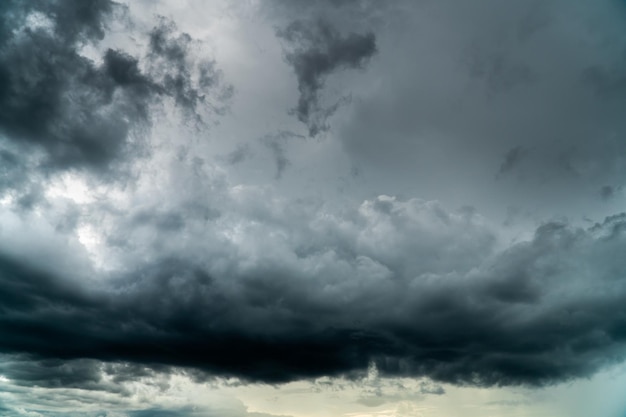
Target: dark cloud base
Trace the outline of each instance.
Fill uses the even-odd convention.
[[[371,32],[363,34],[352,33],[344,37],[327,21],[320,19],[316,21],[295,21],[277,34],[291,46],[286,56],[287,61],[293,68],[297,78],[300,97],[297,106],[293,111],[300,121],[306,124],[309,130],[309,135],[314,136],[328,129],[326,121],[337,109],[341,102],[331,106],[325,107],[321,105],[319,96],[326,77],[334,72],[344,69],[353,69],[362,68],[365,64],[376,52],[376,36]]]
[[[398,268],[395,278],[361,287],[345,302],[325,296],[323,287],[286,275],[278,269],[253,276],[216,279],[186,260],[172,259],[138,270],[95,290],[30,266],[24,261],[3,254],[0,260],[0,334],[0,352],[30,354],[37,359],[87,359],[196,368],[214,375],[235,376],[249,381],[282,382],[325,375],[356,375],[374,361],[383,375],[427,376],[441,382],[481,385],[540,385],[589,375],[612,363],[623,360],[626,337],[626,318],[621,312],[626,298],[623,276],[624,263],[601,254],[618,253],[626,242],[626,216],[618,215],[586,231],[555,223],[540,227],[532,241],[511,247],[479,272],[455,279],[441,276],[434,280],[423,276],[409,281]],[[58,379],[59,383],[73,385],[73,381]],[[81,372],[70,375],[80,379]]]

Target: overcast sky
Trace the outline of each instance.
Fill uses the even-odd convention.
[[[1,0],[0,5],[0,414],[9,417],[440,417],[475,416],[624,417],[626,413],[626,211],[626,3],[618,0],[393,0]]]

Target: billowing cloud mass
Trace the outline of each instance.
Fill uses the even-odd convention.
[[[6,255],[2,258],[3,314],[0,326],[4,336],[0,346],[4,352],[29,353],[42,357],[70,359],[86,358],[195,367],[214,374],[274,382],[359,371],[373,360],[383,373],[395,375],[425,375],[443,382],[486,384],[540,384],[585,375],[623,357],[624,318],[614,313],[624,301],[626,290],[615,273],[625,267],[613,256],[624,244],[624,219],[621,215],[585,230],[551,222],[540,227],[530,241],[517,244],[502,252],[496,251],[494,234],[472,210],[449,213],[439,205],[415,200],[403,201],[381,196],[342,216],[322,209],[315,214],[295,206],[287,213],[268,204],[241,224],[226,213],[204,224],[222,237],[232,227],[239,236],[224,237],[221,248],[212,242],[196,243],[205,255],[197,258],[174,253],[96,285],[76,282],[63,273]],[[188,224],[172,215],[137,211],[125,214],[132,223],[158,231],[167,241],[190,232],[198,221],[190,219]],[[124,241],[131,242],[142,237],[125,234]],[[228,252],[238,246],[239,256]],[[243,209],[234,202],[231,211]],[[106,238],[121,240],[119,233]]]
[[[508,387],[550,394],[553,385],[585,379],[622,367],[626,358],[626,283],[624,189],[626,7],[621,2],[568,0],[501,2],[401,1],[233,2],[229,0],[137,2],[59,0],[22,2],[9,0],[0,5],[0,412],[9,416],[217,416],[250,417],[333,415],[458,416],[435,401],[462,387],[500,395]],[[345,394],[350,404],[304,414],[302,396],[326,390]],[[289,409],[267,399],[267,385],[299,403]],[[496,403],[510,411],[531,410],[529,401]],[[555,416],[605,415],[580,408],[576,415],[570,408]],[[485,402],[473,411],[496,407]]]

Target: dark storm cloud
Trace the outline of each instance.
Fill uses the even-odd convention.
[[[232,187],[222,166],[208,167],[201,158],[181,152],[170,160],[160,153],[136,189],[111,196],[93,192],[94,203],[58,205],[30,217],[27,210],[45,190],[37,187],[41,168],[104,167],[133,148],[133,129],[150,125],[153,103],[175,103],[189,120],[199,122],[203,107],[219,113],[221,100],[232,92],[221,85],[213,63],[194,57],[195,42],[164,19],[150,32],[145,57],[109,48],[98,64],[80,55],[80,46],[102,38],[116,5],[106,2],[84,2],[94,7],[70,7],[78,2],[7,2],[0,6],[0,111],[0,176],[0,188],[19,189],[17,203],[2,212],[0,248],[0,352],[11,357],[0,364],[0,373],[17,386],[97,390],[126,394],[123,382],[150,379],[158,372],[186,372],[197,379],[227,376],[272,383],[329,375],[361,376],[373,363],[383,375],[427,376],[442,382],[482,385],[539,385],[587,376],[626,357],[625,278],[626,215],[613,216],[587,230],[555,221],[539,227],[532,238],[500,250],[495,234],[474,210],[447,211],[439,203],[380,196],[355,207],[338,202],[273,195],[271,186],[256,187],[243,180]],[[321,105],[326,78],[344,69],[362,68],[378,48],[392,60],[372,77],[390,73],[374,96],[363,98],[341,141],[352,156],[369,152],[389,167],[427,157],[457,180],[465,176],[464,151],[494,156],[484,166],[490,181],[499,166],[499,175],[549,166],[559,154],[567,172],[589,173],[616,165],[583,163],[612,161],[622,150],[621,141],[605,137],[609,150],[578,137],[581,126],[591,125],[602,111],[588,108],[578,94],[563,107],[560,93],[574,91],[560,84],[546,104],[535,95],[560,82],[558,76],[538,86],[542,71],[519,44],[530,43],[551,27],[532,18],[521,26],[504,21],[518,36],[496,38],[505,45],[490,45],[494,31],[480,20],[491,13],[509,18],[509,7],[496,9],[492,0],[483,0],[468,8],[434,1],[435,15],[453,17],[428,27],[428,13],[419,26],[452,43],[453,59],[427,36],[386,37],[385,45],[421,43],[421,54],[407,54],[408,48],[379,47],[382,40],[354,25],[338,26],[334,20],[300,20],[280,33],[288,46],[287,59],[296,73],[301,97],[295,112],[313,137],[326,128],[326,119],[337,107]],[[608,90],[622,82],[609,71],[592,70],[581,76],[580,65],[571,65],[576,87],[583,83],[583,97],[614,99],[606,116],[610,122],[623,106]],[[293,134],[282,130],[261,139],[274,158],[278,178],[290,162],[286,154]],[[193,415],[192,410],[153,409],[137,415]],[[603,177],[612,189],[593,188],[590,197],[613,196],[619,183]],[[244,145],[224,159],[233,166],[249,156]],[[469,101],[457,100],[459,90],[471,93]],[[421,389],[423,393],[442,393],[435,385]],[[421,129],[443,133],[418,138]],[[550,124],[553,109],[564,123]],[[43,162],[24,151],[41,150]],[[575,147],[552,139],[571,137]],[[316,2],[341,6],[360,2]],[[215,99],[203,90],[219,91]],[[476,57],[467,65],[466,53]]]
[[[431,204],[380,198],[344,219],[324,225],[321,219],[298,232],[308,238],[290,243],[294,247],[274,260],[270,257],[249,270],[235,264],[220,274],[207,272],[214,261],[223,265],[226,259],[190,260],[183,257],[164,259],[89,287],[47,267],[46,271],[23,259],[5,253],[0,259],[0,352],[28,354],[41,365],[43,376],[55,360],[85,359],[195,368],[214,375],[236,376],[246,380],[276,382],[327,375],[354,374],[366,370],[372,360],[384,375],[428,376],[436,380],[461,384],[495,385],[518,384],[538,385],[588,375],[623,358],[626,341],[626,318],[619,312],[626,301],[625,262],[618,255],[626,242],[626,215],[614,216],[588,230],[551,222],[540,227],[532,240],[514,245],[497,255],[488,257],[491,238],[470,213],[449,213]],[[269,253],[278,250],[275,240],[287,226],[292,231],[300,217],[285,213],[260,239],[259,246]],[[80,372],[63,372],[50,383],[80,385],[73,378],[81,377],[87,387],[98,382],[88,367],[78,367]],[[37,369],[14,366],[7,371],[22,381],[41,381]],[[299,269],[278,259],[293,259],[316,267]],[[425,226],[439,223],[437,233]]]
[[[80,359],[69,361],[54,359],[47,359],[36,361],[29,359],[19,359],[3,357],[0,367],[0,373],[18,386],[52,388],[76,388],[88,390],[105,391],[120,394],[129,394],[120,385],[104,381],[103,376],[102,364],[96,361]]]
[[[76,51],[79,42],[103,37],[102,21],[111,13],[114,3],[106,1],[90,1],[74,13],[69,2],[10,2],[3,7],[0,19],[6,36],[2,37],[0,60],[0,127],[3,133],[12,139],[42,144],[54,158],[63,163],[73,160],[84,160],[96,164],[118,146],[120,135],[125,136],[123,123],[109,124],[97,115],[95,110],[103,108],[106,94],[97,83],[100,77],[96,68]],[[40,13],[39,19],[46,19],[47,26],[31,28],[27,26],[27,17],[36,12]],[[104,139],[101,143],[93,138],[92,127]],[[75,86],[76,90],[67,90]]]
[[[86,167],[102,169],[125,151],[132,153],[137,150],[140,129],[150,126],[150,106],[170,96],[177,106],[189,115],[202,115],[204,106],[219,110],[206,95],[219,87],[219,74],[211,61],[192,62],[189,48],[190,36],[176,33],[174,24],[163,21],[151,32],[148,56],[143,63],[123,51],[109,49],[103,53],[101,65],[82,55],[80,51],[85,45],[94,44],[103,39],[109,23],[125,9],[110,0],[92,0],[82,1],[58,0],[53,1],[6,1],[0,9],[0,131],[5,138],[22,146],[25,154],[30,149],[44,150],[45,158],[41,163],[49,168]]]
[[[320,102],[320,94],[327,76],[342,69],[353,69],[362,68],[365,64],[376,52],[376,38],[372,32],[363,34],[353,33],[343,36],[329,22],[320,19],[315,21],[296,21],[290,24],[286,29],[279,31],[278,35],[288,43],[291,49],[286,54],[287,61],[293,68],[297,78],[300,96],[297,107],[292,110],[300,121],[306,124],[309,130],[309,135],[314,136],[328,129],[326,121],[336,110],[340,103],[325,107]]]

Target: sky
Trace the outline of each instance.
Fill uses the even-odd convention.
[[[3,0],[0,4],[0,415],[10,417],[492,417],[626,417],[626,130],[626,3],[621,0],[473,0]]]

